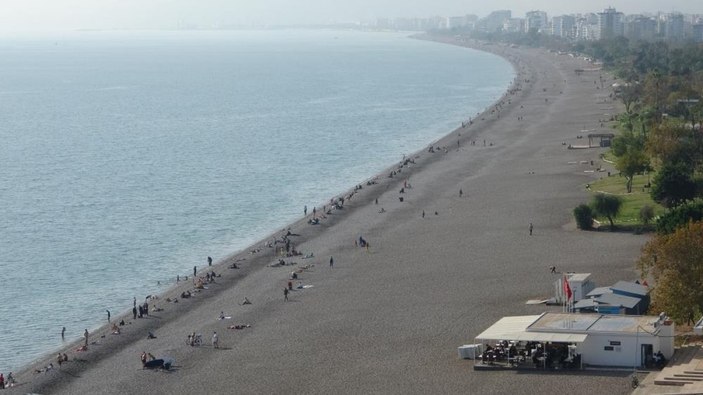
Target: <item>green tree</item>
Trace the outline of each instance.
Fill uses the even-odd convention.
[[[665,100],[668,96],[668,92],[667,77],[658,70],[655,69],[646,75],[644,82],[643,95],[643,102],[654,109],[654,116],[657,121],[661,120]]]
[[[616,167],[626,178],[626,186],[628,194],[632,192],[632,183],[635,175],[640,173],[649,168],[649,158],[643,150],[630,149],[616,159]]]
[[[653,186],[650,193],[653,200],[668,208],[675,207],[686,201],[694,198],[696,191],[696,184],[693,178],[693,172],[688,164],[681,162],[665,163],[655,175],[653,182]]]
[[[674,233],[677,229],[686,225],[690,222],[703,221],[703,199],[699,198],[685,203],[669,210],[661,216],[657,222],[657,232],[660,234],[669,234]]]
[[[691,311],[700,311],[703,307],[703,242],[703,222],[691,222],[671,234],[665,235],[658,235],[646,244],[636,265],[645,278],[650,276],[654,281],[651,311],[664,311],[677,322],[685,322]]]
[[[703,161],[703,153],[701,149],[703,138],[700,133],[695,133],[683,122],[679,120],[668,120],[657,125],[647,136],[646,147],[651,156],[657,159],[657,163],[663,163],[682,162],[691,164],[694,167],[699,166]]]
[[[573,214],[578,228],[584,230],[588,230],[592,228],[593,220],[593,215],[591,207],[586,204],[582,204],[573,209]]]
[[[636,106],[639,102],[640,98],[642,94],[642,89],[639,83],[633,82],[629,82],[620,86],[617,96],[622,102],[624,104],[626,113],[628,115],[633,113]]]
[[[628,120],[627,130],[614,138],[612,145],[612,152],[617,158],[615,165],[618,170],[626,177],[627,183],[626,185],[628,193],[632,193],[632,183],[634,175],[640,173],[649,168],[649,159],[645,152],[645,137],[641,134],[633,132],[632,121],[632,115],[625,115]]]
[[[622,201],[619,196],[599,193],[593,197],[592,206],[593,210],[597,215],[604,216],[609,220],[611,230],[614,230],[614,218],[616,218],[622,205]]]

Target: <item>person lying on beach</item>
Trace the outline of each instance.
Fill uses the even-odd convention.
[[[242,301],[242,305],[244,305],[253,304],[247,299],[249,298],[245,297],[243,303]]]
[[[35,370],[34,373],[46,373],[54,369],[54,367],[53,363],[50,363],[49,365],[42,369]]]
[[[231,325],[227,328],[230,329],[235,330],[239,330],[247,328],[249,328],[252,326],[249,324],[239,324],[235,325]]]
[[[238,265],[237,267],[236,263],[232,263],[229,267],[231,269],[238,269]]]
[[[113,335],[119,335],[120,333],[120,327],[113,323],[111,330]]]
[[[34,373],[46,373],[52,370],[54,370],[54,365],[55,364],[51,363],[43,369],[34,369]]]

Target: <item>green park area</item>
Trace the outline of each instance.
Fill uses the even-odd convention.
[[[603,178],[590,184],[590,191],[593,193],[603,193],[617,196],[621,199],[622,203],[619,213],[614,219],[614,223],[618,226],[627,228],[645,226],[640,218],[640,212],[642,208],[647,205],[653,208],[655,218],[661,215],[665,212],[665,208],[653,201],[650,195],[650,188],[645,186],[651,182],[651,178],[646,175],[635,175],[632,184],[632,192],[628,194],[625,178],[616,174],[612,176]],[[599,218],[599,222],[607,224],[607,220]]]

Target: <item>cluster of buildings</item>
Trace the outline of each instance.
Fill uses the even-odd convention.
[[[668,40],[672,41],[689,40],[703,42],[703,15],[685,15],[681,13],[670,13],[626,15],[613,8],[608,8],[600,12],[592,13],[554,16],[550,18],[546,12],[538,10],[527,12],[524,17],[514,17],[510,10],[495,11],[483,18],[473,15],[449,17],[380,19],[376,21],[377,29],[391,29],[417,31],[423,31],[441,29],[462,29],[487,33],[503,32],[507,33],[534,32],[550,35],[572,40],[597,40],[623,36],[633,40]]]

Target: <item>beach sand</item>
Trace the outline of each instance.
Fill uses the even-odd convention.
[[[40,360],[17,376],[20,385],[9,391],[66,394],[109,393],[199,394],[205,393],[629,393],[629,372],[609,371],[563,372],[474,371],[472,361],[458,359],[456,350],[505,315],[535,314],[560,308],[525,304],[526,300],[551,297],[558,274],[549,274],[550,265],[560,271],[591,272],[598,286],[635,279],[634,262],[647,237],[623,233],[576,231],[571,212],[575,206],[590,199],[584,185],[606,174],[594,172],[603,149],[568,150],[565,145],[581,143],[582,129],[600,129],[600,120],[618,112],[619,106],[608,98],[610,91],[594,84],[599,72],[575,73],[576,68],[591,67],[585,61],[540,50],[489,46],[483,49],[498,53],[515,63],[519,90],[506,96],[499,112],[494,105],[467,127],[456,130],[433,145],[441,148],[432,154],[424,150],[407,158],[415,160],[392,179],[387,176],[397,165],[378,177],[378,184],[364,187],[318,225],[309,225],[303,220],[291,225],[292,241],[299,251],[316,255],[311,259],[292,258],[296,266],[267,267],[276,260],[269,247],[254,255],[244,251],[212,267],[223,276],[189,300],[178,297],[189,285],[189,281],[163,295],[155,303],[164,310],[138,320],[122,315],[127,323],[120,335],[110,335],[105,328],[92,336],[88,352],[68,351],[70,362],[48,373],[32,373],[54,359]],[[139,358],[142,351],[176,359],[170,372],[143,371]],[[292,270],[314,264],[298,278],[311,288],[291,291],[286,303],[282,293]],[[184,344],[188,332],[202,333],[206,345],[194,348]],[[218,332],[220,348],[215,350],[209,343],[213,330]],[[368,250],[354,246],[360,235],[371,244]],[[248,324],[252,327],[237,331],[226,328],[235,324]],[[231,262],[241,258],[239,270],[226,268]],[[148,329],[156,333],[157,339],[146,339]],[[217,320],[221,311],[233,319]],[[412,185],[400,194],[404,181]],[[532,237],[528,231],[529,223],[535,224]],[[177,296],[179,304],[164,301]],[[253,304],[240,305],[246,296]]]

